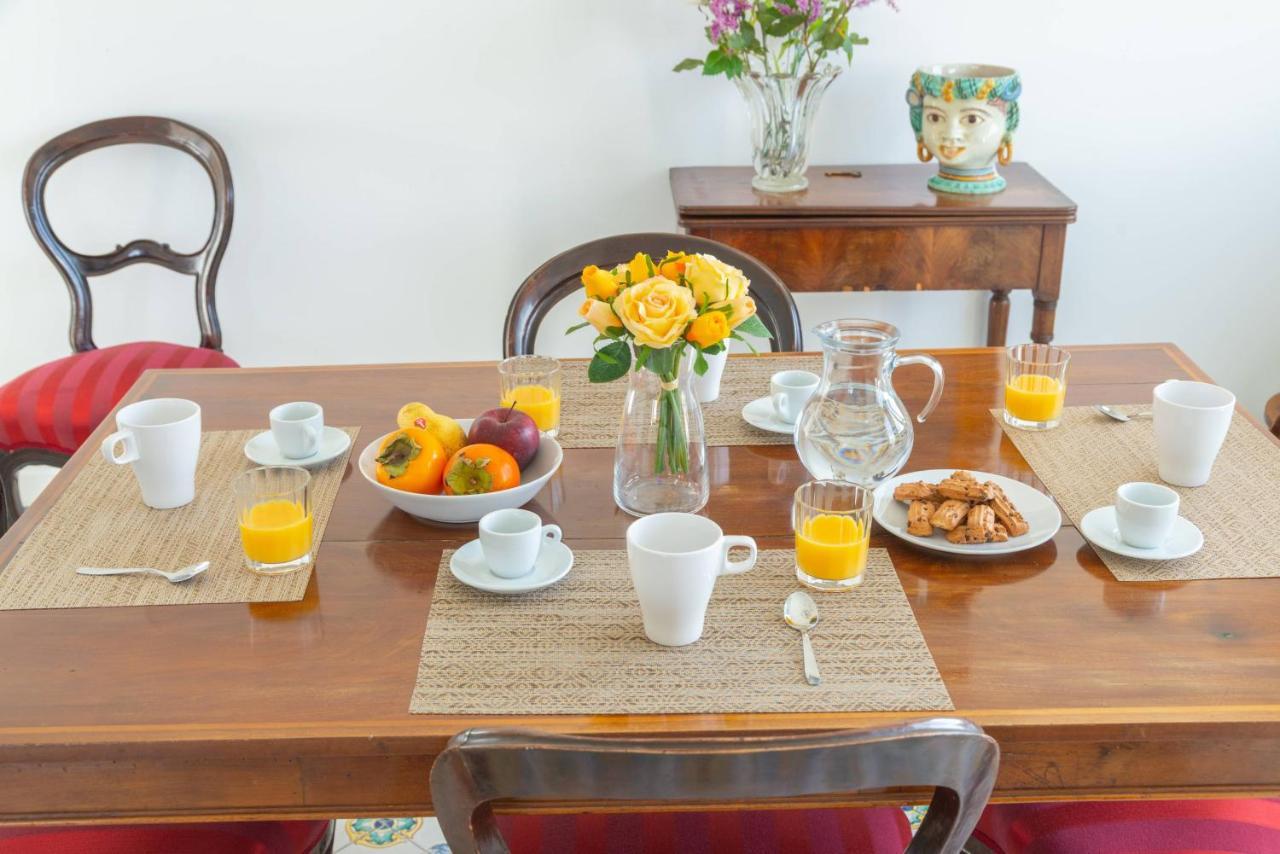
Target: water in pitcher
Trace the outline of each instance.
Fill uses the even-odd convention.
[[[929,366],[934,372],[934,388],[918,419],[922,422],[936,405],[943,389],[942,367],[930,356],[899,357],[895,351],[899,333],[893,325],[871,320],[848,319],[825,323],[814,329],[824,346],[824,365],[822,381],[802,413],[795,432],[796,451],[809,472],[816,479],[843,479],[871,488],[897,474],[906,463],[913,446],[913,425],[891,382],[892,371],[900,365],[919,364]]]

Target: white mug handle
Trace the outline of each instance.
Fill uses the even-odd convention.
[[[794,421],[788,405],[789,401],[789,397],[784,393],[774,393],[772,402],[776,413],[784,420],[788,422]]]
[[[101,446],[102,455],[107,461],[116,464],[125,464],[137,461],[140,457],[134,434],[128,430],[120,430],[105,438]],[[117,456],[114,451],[117,444],[123,444],[124,448],[123,453]]]
[[[307,445],[308,455],[315,454],[319,449],[322,435],[323,427],[318,427],[308,424],[304,426],[307,439]]]
[[[722,566],[718,575],[741,574],[753,568],[757,560],[757,544],[753,538],[745,536],[725,536],[723,540]],[[743,547],[748,549],[751,555],[747,558],[739,561],[729,560],[729,550],[735,547]]]
[[[562,531],[560,527],[556,525],[550,524],[542,527],[542,537],[548,542],[560,542],[562,538]]]

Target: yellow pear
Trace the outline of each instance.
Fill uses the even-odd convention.
[[[423,403],[413,402],[402,406],[397,415],[397,424],[402,429],[416,427],[425,430],[435,436],[443,446],[447,457],[450,457],[466,444],[466,434],[460,425],[453,419],[445,415],[439,414]]]

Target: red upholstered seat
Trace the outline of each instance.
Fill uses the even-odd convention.
[[[69,454],[75,451],[144,371],[153,368],[191,368],[236,367],[237,363],[220,351],[156,342],[136,342],[82,352],[38,366],[0,387],[0,450],[15,450],[21,448],[43,448]]]
[[[282,822],[236,822],[216,824],[187,824],[110,827],[18,828],[0,828],[0,854],[159,854],[301,854],[309,854],[326,836],[330,822],[321,820]]]
[[[498,816],[498,825],[513,854],[832,854],[855,851],[859,854],[900,854],[911,841],[910,827],[901,809],[889,808],[810,810],[764,810],[741,812],[679,812],[634,814],[524,815]]]
[[[1280,800],[1238,799],[1178,801],[1131,801],[990,805],[983,814],[974,836],[998,854],[1194,854],[1273,854],[1280,851]]]

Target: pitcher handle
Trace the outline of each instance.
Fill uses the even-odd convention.
[[[922,354],[902,357],[896,359],[893,366],[894,371],[900,366],[917,365],[923,365],[928,367],[932,370],[934,377],[934,383],[929,399],[916,418],[918,423],[923,423],[933,411],[938,403],[942,394],[945,380],[943,368],[939,362],[931,356]]]

